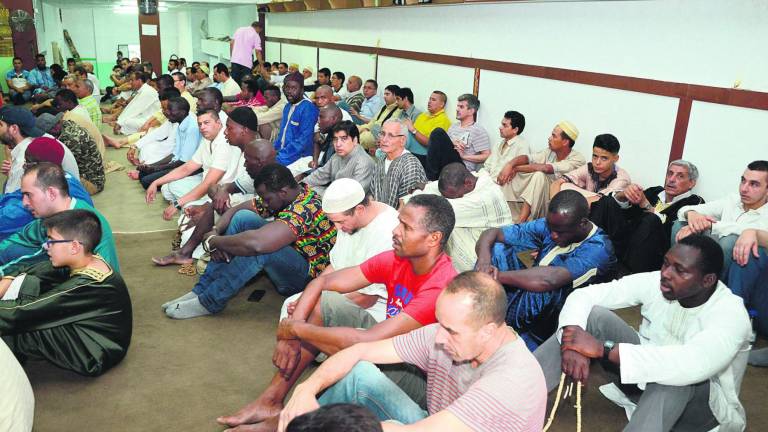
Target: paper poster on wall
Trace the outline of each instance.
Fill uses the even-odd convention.
[[[157,36],[157,25],[146,24],[142,24],[141,27],[141,34],[145,36]]]

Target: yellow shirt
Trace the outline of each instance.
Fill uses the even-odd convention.
[[[443,109],[434,114],[430,114],[429,112],[424,112],[419,115],[413,125],[416,130],[427,138],[435,128],[442,128],[447,131],[451,127],[451,122]]]

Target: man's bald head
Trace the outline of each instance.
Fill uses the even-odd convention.
[[[250,177],[253,178],[259,173],[264,166],[275,162],[276,152],[272,143],[266,139],[258,138],[247,142],[243,148],[245,161],[246,170]]]
[[[568,215],[571,220],[577,221],[583,218],[588,218],[589,212],[589,205],[583,195],[573,190],[565,190],[556,194],[552,199],[548,208],[548,213],[555,213],[564,215]]]
[[[362,80],[360,77],[352,75],[347,81],[347,90],[351,92],[353,92],[359,90],[362,86]]]
[[[319,130],[323,133],[327,133],[337,124],[342,121],[342,113],[340,108],[334,103],[330,103],[320,109],[318,120],[318,124]]]
[[[321,85],[315,92],[315,102],[318,107],[322,109],[324,107],[334,102],[333,95],[333,90],[330,86],[326,85]]]

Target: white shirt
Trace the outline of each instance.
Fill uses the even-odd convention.
[[[14,147],[11,151],[11,158],[12,162],[5,188],[5,193],[9,193],[20,189],[21,185],[21,181],[24,171],[23,165],[25,164],[25,152],[29,145],[35,138],[27,137]],[[64,150],[64,156],[61,165],[63,169],[79,179],[79,169],[75,158],[69,148],[59,142]],[[44,134],[45,137],[55,138],[48,134]]]
[[[660,276],[659,271],[630,275],[613,282],[593,285],[575,290],[567,299],[559,318],[559,329],[573,324],[586,329],[588,317],[594,305],[614,309],[641,305],[642,322],[639,329],[640,345],[619,343],[621,383],[638,384],[643,388],[647,382],[673,386],[691,385],[708,379],[710,383],[709,406],[720,425],[719,431],[742,431],[745,425],[745,412],[738,398],[738,394],[748,355],[751,325],[742,299],[734,294],[721,281],[706,303],[694,308],[684,308],[676,301],[665,300],[659,288]]]
[[[222,83],[220,89],[222,93],[223,97],[235,96],[241,93],[241,89],[235,80],[229,77],[226,81]]]
[[[132,127],[126,127],[127,122],[129,122],[140,125],[144,123],[148,118],[161,109],[157,91],[146,83],[144,83],[118,117],[117,122],[122,128],[122,132],[127,134],[135,132]]]
[[[196,163],[202,165],[204,179],[211,168],[220,170],[225,172],[224,176],[219,180],[218,184],[232,183],[237,177],[238,168],[244,164],[243,155],[239,148],[230,145],[224,136],[225,127],[223,126],[212,142],[203,137],[191,160]]]
[[[706,216],[711,216],[719,221],[712,224],[711,232],[714,236],[721,237],[734,234],[739,235],[747,228],[768,229],[768,203],[755,210],[745,210],[741,202],[740,194],[731,194],[724,198],[714,201],[692,206],[684,206],[678,212],[678,220],[687,221],[685,213],[691,210]]]
[[[87,119],[92,123],[91,119],[90,114],[84,106],[78,104],[76,107],[71,110],[72,113],[80,116]]]
[[[96,98],[98,102],[101,98],[100,89],[100,83],[98,79],[95,75],[91,73],[87,73],[87,78],[93,85],[93,89],[92,96]]]
[[[353,234],[346,233],[341,230],[337,231],[336,242],[330,252],[330,262],[335,270],[356,266],[379,253],[392,249],[392,232],[399,223],[397,210],[384,204],[386,208],[367,225]],[[379,322],[383,321],[386,317],[387,288],[382,284],[373,284],[357,291],[362,294],[379,296],[378,302],[366,310]]]
[[[35,404],[33,391],[24,370],[5,343],[0,343],[0,371],[2,371],[2,379],[0,379],[0,430],[12,432],[26,432],[32,430]]]

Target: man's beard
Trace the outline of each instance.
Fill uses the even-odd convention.
[[[4,144],[10,147],[14,147],[15,143],[12,139],[8,133],[6,133],[0,135],[0,141]]]
[[[43,71],[47,68],[46,67],[45,65],[42,66],[38,65],[37,68],[39,70]]]

